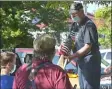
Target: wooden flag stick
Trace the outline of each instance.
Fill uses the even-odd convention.
[[[64,66],[63,68],[64,70],[67,64],[68,59],[65,59]]]
[[[68,60],[63,58],[65,57],[62,55],[61,55],[57,64],[58,65],[62,68],[65,69],[65,67],[67,63]]]

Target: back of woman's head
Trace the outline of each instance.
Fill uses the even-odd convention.
[[[53,36],[54,35],[48,34],[44,34],[34,40],[33,44],[34,50],[34,57],[39,57],[37,58],[41,59],[41,57],[49,57],[49,58],[54,55],[55,49],[56,40],[55,39]]]

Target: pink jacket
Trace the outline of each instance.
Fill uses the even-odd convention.
[[[48,64],[50,65],[46,65],[46,66],[41,68],[38,72],[38,73],[35,78],[35,81],[37,89],[73,89],[70,82],[68,77],[66,73],[63,69],[58,66],[53,64]],[[27,65],[25,64],[19,68],[15,75],[13,86],[13,89],[25,89],[25,87],[28,77],[28,71],[26,71],[26,69]],[[33,67],[34,67],[40,64],[40,63],[44,63],[47,61],[35,61],[32,63]]]

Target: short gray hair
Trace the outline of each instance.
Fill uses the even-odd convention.
[[[35,39],[33,43],[34,53],[34,58],[41,59],[45,59],[46,58],[51,59],[54,55],[55,49],[56,41],[53,35],[49,34],[44,34]]]

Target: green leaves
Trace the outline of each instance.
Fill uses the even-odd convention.
[[[112,41],[110,40],[112,39],[111,34],[111,6],[107,6],[109,7],[105,7],[98,9],[95,13],[95,18],[102,19],[105,21],[104,25],[98,29],[98,33],[105,36],[106,37],[102,38],[100,36],[99,41],[103,48],[111,48],[112,45],[111,44]]]
[[[112,40],[110,39],[112,39],[111,34],[111,29],[110,29],[106,27],[101,27],[103,28],[99,28],[98,31],[99,34],[104,35],[104,37],[99,37],[99,42],[103,48],[111,48],[112,45],[111,44]]]
[[[101,17],[107,19],[105,18],[109,18],[107,17],[111,15],[110,12],[111,14],[111,6],[109,7],[105,7],[98,9],[95,13],[95,17],[100,18]]]
[[[3,47],[6,48],[12,48],[18,45],[20,46],[18,47],[22,47],[22,45],[19,45],[23,42],[21,41],[26,42],[25,39],[24,39],[23,40],[24,36],[28,34],[27,31],[26,31],[24,31],[24,30],[25,26],[21,29],[21,26],[24,25],[20,22],[22,22],[21,15],[22,15],[24,11],[24,7],[22,6],[22,2],[7,2],[3,1],[5,2],[1,2],[0,15],[1,19],[0,17],[1,22],[0,20],[1,27],[0,29],[2,32]],[[27,33],[23,34],[25,33],[23,32],[26,32]],[[23,37],[23,38],[20,38],[22,37]],[[21,39],[23,39],[22,41]]]
[[[28,31],[32,31],[39,30],[36,26],[31,23],[32,19],[36,17],[39,17],[37,18],[41,19],[40,23],[42,22],[48,25],[48,28],[46,28],[46,32],[48,32],[48,30],[61,31],[66,30],[67,28],[66,23],[67,25],[66,20],[68,16],[68,10],[70,3],[69,1],[69,3],[65,1],[62,2],[58,1],[53,1],[55,2],[49,1],[50,2],[46,1],[17,1],[19,2],[3,1],[5,2],[1,2],[0,15],[1,17],[0,22],[2,25],[1,29],[0,30],[2,30],[3,43],[5,48],[7,48],[14,47],[18,45],[20,47],[32,47],[31,43],[32,43],[33,40],[32,35],[29,34]]]
[[[112,41],[110,40],[112,39],[111,34],[111,6],[108,7],[104,7],[99,9],[95,12],[95,18],[102,19],[104,19],[105,23],[103,27],[101,27],[98,29],[98,33],[105,36],[106,37],[102,38],[100,36],[99,41],[103,48],[111,48],[112,45],[111,44]]]
[[[49,32],[47,31],[52,30],[56,32],[66,31],[68,30],[68,26],[67,19],[69,16],[69,7],[71,3],[70,1],[12,1],[1,1],[0,14],[0,21],[1,27],[0,29],[2,32],[3,43],[5,48],[14,47],[18,45],[18,47],[32,47],[32,43],[33,39],[32,35],[29,34],[28,31],[35,31],[39,30],[41,31],[36,25],[32,24],[32,18],[33,20],[36,16],[37,17],[42,20],[38,23],[44,23],[48,25],[48,27],[43,31]],[[107,22],[111,19],[107,13],[110,9],[106,12],[104,17],[108,17],[110,18],[106,18]],[[104,12],[103,12],[99,14],[96,16],[98,17],[102,16]],[[91,2],[86,2],[89,3],[93,3]],[[107,10],[106,8],[104,11]]]
[[[111,10],[111,6],[107,7],[105,7],[98,9],[95,13],[95,18],[99,18],[100,20],[100,18],[105,20],[105,25],[107,25],[110,29],[111,25],[111,13],[112,15]]]

